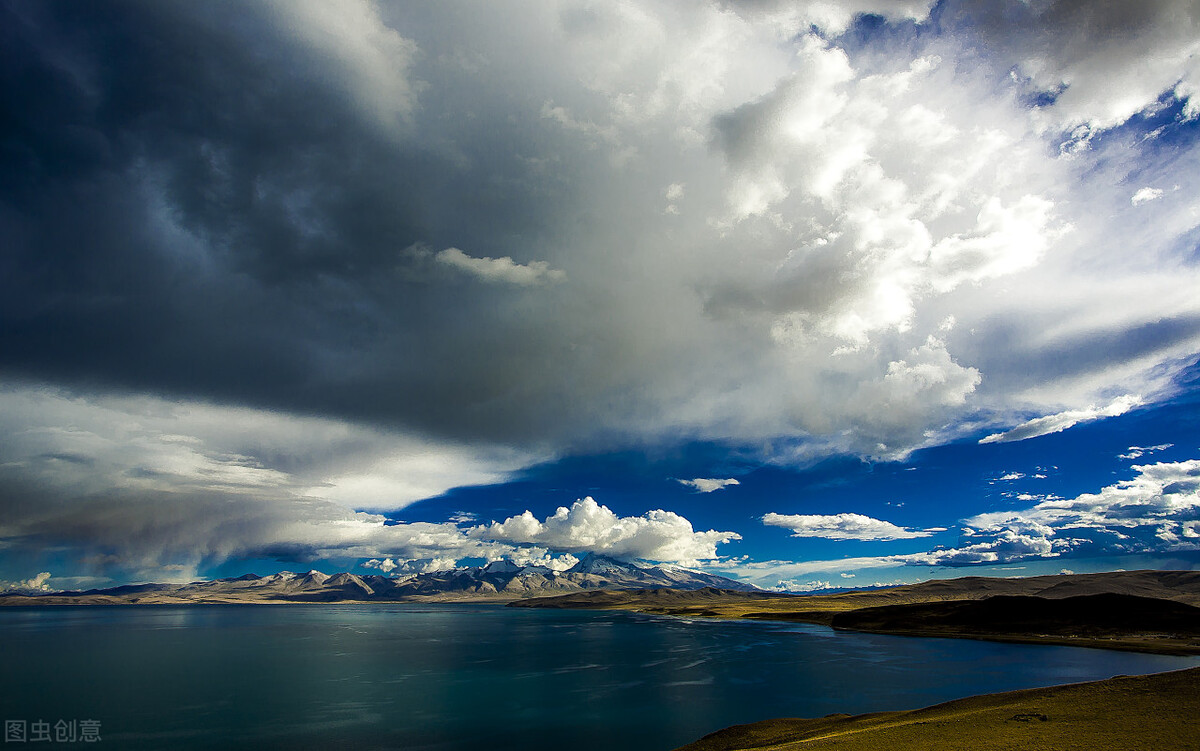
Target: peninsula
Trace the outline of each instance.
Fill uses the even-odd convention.
[[[1172,654],[1200,654],[1200,571],[1134,571],[1093,574],[1006,578],[963,577],[884,589],[827,595],[787,596],[704,588],[685,592],[650,589],[584,592],[516,601],[513,607],[616,609],[675,616],[783,620],[826,625],[839,629],[911,636],[969,638],[1016,642],[1049,643]]]

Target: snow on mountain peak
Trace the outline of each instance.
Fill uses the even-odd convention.
[[[600,554],[590,552],[577,563],[569,569],[567,573],[607,574],[625,573],[637,570],[641,567]]]
[[[500,559],[502,560],[491,561],[481,569],[481,574],[503,574],[520,572],[522,568],[509,559]]]

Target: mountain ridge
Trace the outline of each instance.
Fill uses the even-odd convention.
[[[757,592],[758,588],[728,578],[682,568],[638,565],[599,554],[590,554],[565,571],[555,571],[540,565],[521,566],[507,560],[443,571],[393,576],[341,572],[330,575],[316,570],[303,573],[285,571],[261,577],[255,574],[175,585],[153,583],[54,593],[11,593],[0,595],[0,605],[225,603],[246,602],[376,602],[483,600],[504,601],[605,589],[662,589],[693,590],[707,587],[744,592]]]

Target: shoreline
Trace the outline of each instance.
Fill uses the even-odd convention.
[[[625,610],[650,615],[729,620],[755,620],[822,625],[841,631],[923,638],[950,638],[1041,645],[1068,646],[1180,656],[1200,656],[1200,608],[1178,600],[1105,592],[1046,598],[1028,595],[980,593],[967,589],[939,599],[923,598],[915,587],[864,593],[803,597],[745,597],[739,593],[715,591],[671,594],[652,591],[600,592],[518,601],[510,607]]]
[[[828,749],[843,751],[870,751],[886,747],[890,751],[1006,751],[1012,749],[1120,751],[1145,747],[1170,751],[1200,748],[1200,667],[1138,676],[1115,676],[1105,680],[979,695],[913,710],[852,715],[838,714],[809,719],[789,718],[768,720],[721,729],[675,751],[722,751]]]
[[[922,630],[894,630],[839,628],[832,625],[826,617],[790,617],[788,613],[756,613],[733,615],[710,612],[680,612],[680,608],[666,613],[664,609],[611,606],[570,609],[601,611],[622,611],[669,618],[718,620],[734,622],[747,620],[781,623],[801,623],[831,628],[835,631],[915,638],[941,638],[1124,651],[1171,656],[1200,656],[1200,645],[1179,640],[1157,640],[1077,638],[1048,635],[983,635],[965,632]],[[525,601],[495,598],[404,600],[383,601],[377,600],[339,600],[335,601],[278,599],[180,600],[133,601],[127,600],[97,601],[65,601],[47,602],[37,598],[29,598],[32,602],[2,602],[3,609],[50,609],[62,607],[122,607],[263,606],[322,606],[337,605],[378,606],[395,605],[400,606],[437,604],[511,606],[516,602]]]
[[[1171,640],[1140,641],[1135,639],[1115,640],[1096,638],[1075,638],[1050,635],[985,635],[963,632],[908,630],[890,630],[839,628],[830,624],[827,619],[810,618],[756,617],[752,615],[738,616],[715,614],[681,613],[668,613],[626,608],[612,608],[651,615],[686,619],[697,618],[732,621],[747,620],[782,623],[802,623],[810,625],[825,626],[839,632],[873,634],[912,638],[930,638],[961,639],[1005,643],[1057,646],[1123,651],[1171,656],[1200,656],[1200,644]]]

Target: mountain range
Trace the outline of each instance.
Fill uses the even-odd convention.
[[[742,591],[758,591],[756,587],[719,576],[676,567],[633,564],[598,554],[589,554],[565,571],[555,571],[541,565],[520,566],[508,560],[493,561],[488,565],[427,573],[392,576],[343,573],[329,575],[315,570],[304,573],[282,572],[266,576],[247,574],[239,577],[179,584],[142,584],[74,592],[36,593],[13,593],[0,596],[0,605],[93,604],[156,604],[189,603],[487,600],[503,601],[602,589],[642,589],[665,588],[684,590],[711,588]]]

